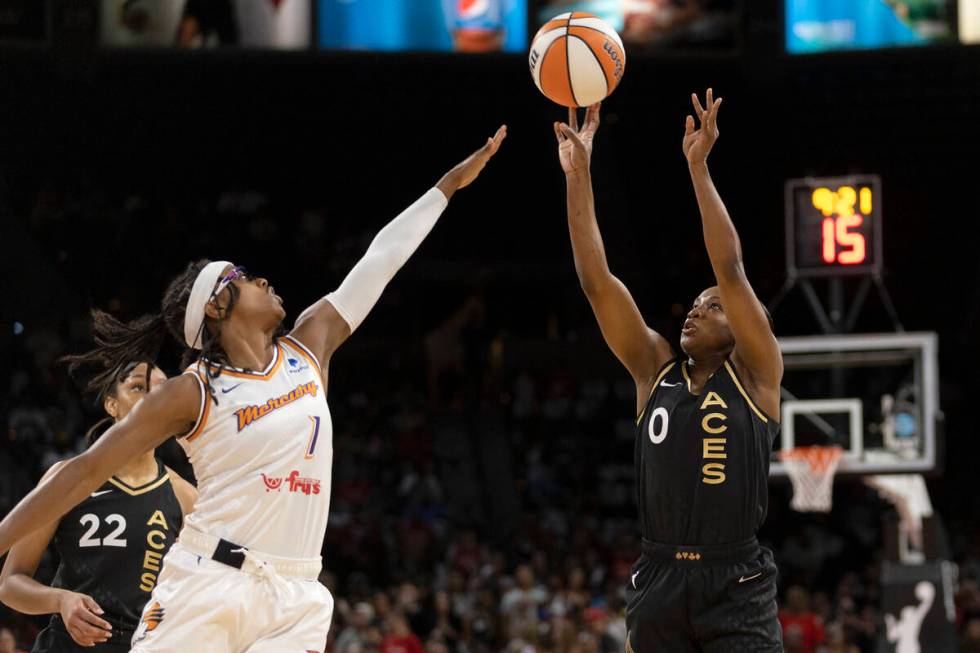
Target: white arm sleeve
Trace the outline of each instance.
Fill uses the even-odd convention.
[[[397,272],[416,250],[431,230],[448,204],[448,200],[438,188],[432,188],[382,229],[374,238],[364,256],[351,270],[338,288],[325,297],[348,324],[352,332],[360,325],[380,297],[381,293]]]

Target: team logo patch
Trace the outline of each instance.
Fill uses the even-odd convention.
[[[135,634],[133,642],[139,642],[146,638],[148,634],[157,628],[164,618],[165,612],[164,608],[157,602],[153,602],[144,612],[143,616]]]
[[[288,493],[301,493],[307,495],[318,495],[321,490],[321,483],[320,479],[305,477],[300,477],[300,472],[294,469],[288,476],[282,477],[270,477],[262,473],[260,473],[267,492],[275,491],[278,492],[285,488]]]
[[[287,367],[289,373],[300,373],[309,369],[309,364],[302,360],[296,358],[290,357],[287,360]]]

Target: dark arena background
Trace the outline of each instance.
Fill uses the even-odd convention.
[[[371,315],[331,362],[329,400],[334,423],[332,498],[321,579],[337,600],[326,650],[341,653],[376,651],[589,653],[625,650],[625,588],[640,548],[633,468],[635,393],[630,377],[607,348],[576,277],[566,223],[564,182],[551,123],[568,115],[541,95],[528,74],[527,48],[544,12],[604,10],[601,3],[523,3],[526,34],[500,52],[468,54],[459,23],[455,41],[344,44],[326,23],[340,3],[310,2],[305,43],[262,48],[240,34],[201,49],[182,50],[145,35],[157,14],[183,0],[0,0],[0,423],[0,514],[7,514],[53,463],[83,451],[82,435],[103,413],[57,359],[91,347],[89,310],[95,306],[127,320],[157,310],[167,282],[195,258],[230,259],[268,278],[285,300],[289,325],[303,308],[336,287],[380,228],[505,122],[509,137],[476,183],[455,195],[436,228],[390,284]],[[842,463],[829,513],[795,512],[786,476],[770,479],[769,516],[758,538],[776,554],[785,651],[980,651],[980,502],[976,486],[980,343],[980,165],[980,57],[974,0],[930,3],[950,33],[911,44],[887,41],[799,43],[786,35],[810,33],[791,22],[802,4],[814,13],[799,20],[832,36],[838,16],[820,14],[820,2],[754,0],[735,3],[678,0],[645,4],[721,17],[702,34],[689,25],[672,38],[626,41],[628,62],[621,86],[605,101],[592,163],[598,216],[611,268],[631,290],[649,324],[676,345],[690,302],[713,280],[681,144],[691,93],[711,88],[725,100],[710,169],[741,237],[748,277],[773,314],[778,338],[906,331],[938,334],[938,410],[926,415],[937,455],[922,469],[931,502],[918,551],[907,552],[900,509]],[[875,175],[880,267],[863,275],[787,278],[787,181]],[[920,604],[911,589],[924,578],[935,588],[935,602],[914,649],[889,626],[905,606]],[[0,653],[29,649],[47,617],[28,617],[2,607]],[[910,24],[928,2],[853,2],[877,5]],[[193,478],[182,449],[172,440],[160,450],[171,467]],[[410,14],[429,2],[373,2],[378,22],[386,11]],[[180,371],[172,340],[159,361],[169,375]],[[58,562],[53,549],[36,572],[49,583]],[[858,304],[850,325],[838,312]],[[829,305],[823,325],[813,302]]]

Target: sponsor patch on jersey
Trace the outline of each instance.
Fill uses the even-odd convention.
[[[159,602],[153,602],[144,612],[143,616],[134,636],[133,642],[139,642],[146,638],[148,634],[156,629],[163,620],[166,612]]]
[[[316,495],[320,493],[321,489],[321,483],[320,479],[305,477],[301,477],[299,470],[293,470],[288,476],[282,477],[269,477],[264,473],[260,473],[267,492],[275,491],[278,492],[285,488],[288,493],[302,493],[306,495]]]
[[[304,372],[310,368],[310,364],[303,360],[292,357],[286,358],[288,373],[293,374]]]
[[[234,414],[237,418],[237,429],[239,433],[247,426],[276,410],[308,395],[316,397],[318,390],[317,384],[313,381],[298,385],[289,393],[271,399],[260,405],[252,405],[236,410]]]

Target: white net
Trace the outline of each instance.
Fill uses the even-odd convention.
[[[801,512],[830,512],[832,505],[832,492],[834,475],[843,453],[842,447],[799,447],[781,452],[780,457],[793,486],[792,509]]]

